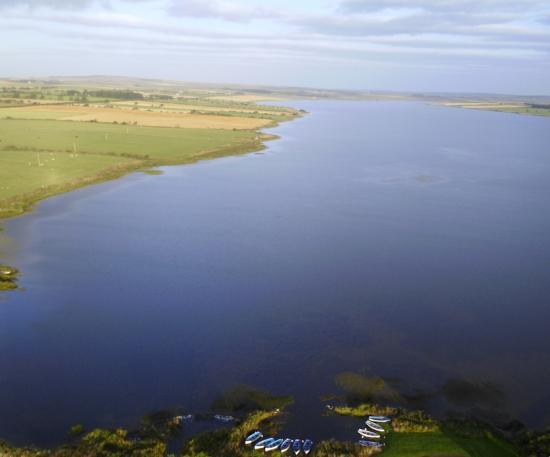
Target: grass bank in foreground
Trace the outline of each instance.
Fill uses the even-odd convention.
[[[388,415],[392,417],[392,425],[388,428],[386,447],[381,454],[385,457],[435,457],[442,456],[465,457],[517,457],[521,455],[539,455],[535,454],[520,453],[522,434],[514,437],[514,443],[500,434],[498,431],[486,424],[466,419],[458,419],[443,421],[439,421],[422,412],[389,407],[382,407],[378,405],[369,403],[364,403],[354,407],[334,407],[335,414],[348,415],[360,418],[364,418],[370,415]]]
[[[71,442],[55,449],[45,450],[26,448],[18,448],[0,442],[0,456],[13,457],[159,457],[163,456],[194,457],[251,457],[266,454],[244,445],[244,438],[254,430],[262,430],[266,436],[278,436],[288,414],[284,409],[292,399],[288,397],[279,397],[253,389],[240,387],[227,392],[218,399],[216,404],[239,409],[233,413],[236,418],[233,427],[225,427],[196,435],[184,444],[173,447],[186,426],[180,412],[172,411],[159,412],[144,417],[137,429],[132,431],[121,429],[108,430],[97,429],[87,433],[81,425],[71,428]],[[437,421],[422,412],[380,407],[374,404],[363,404],[357,407],[335,408],[335,413],[355,416],[363,418],[366,411],[372,414],[392,414],[392,426],[387,426],[386,447],[381,450],[362,447],[355,442],[328,440],[316,444],[311,455],[318,457],[364,457],[374,455],[391,457],[547,457],[550,450],[550,432],[518,431],[505,438],[487,424],[463,419]],[[245,393],[251,394],[244,400]],[[195,416],[212,416],[208,414]],[[241,408],[255,408],[250,410]]]

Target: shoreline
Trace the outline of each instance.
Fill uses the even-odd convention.
[[[195,414],[177,408],[153,412],[143,417],[133,429],[121,428],[87,428],[81,424],[76,424],[71,427],[63,443],[52,447],[38,447],[31,445],[14,445],[0,439],[0,455],[17,455],[23,457],[55,457],[96,455],[115,456],[130,455],[200,457],[245,457],[254,453],[251,447],[245,445],[244,440],[252,431],[259,430],[267,436],[286,437],[284,429],[290,413],[286,407],[293,402],[292,397],[269,396],[262,392],[259,403],[249,405],[243,412],[228,405],[220,410],[212,409],[208,412]],[[389,424],[382,424],[384,430],[378,438],[373,438],[382,445],[375,447],[361,447],[357,441],[361,439],[352,428],[348,438],[338,440],[328,435],[314,443],[314,455],[321,457],[333,457],[337,456],[362,457],[378,454],[396,457],[433,457],[445,455],[458,455],[466,457],[519,457],[525,455],[544,455],[548,432],[530,430],[517,423],[503,429],[468,416],[451,416],[443,420],[437,420],[421,410],[411,410],[385,406],[369,402],[351,406],[336,407],[324,413],[320,410],[320,415],[347,416],[357,421],[357,427],[364,427],[365,420],[374,415],[390,418]],[[208,430],[187,435],[189,421],[203,423],[217,421],[219,425]]]
[[[261,133],[262,138],[243,144],[204,152],[182,161],[161,161],[136,159],[136,163],[108,168],[99,173],[65,185],[53,186],[19,197],[13,197],[3,201],[10,203],[17,203],[22,210],[0,210],[0,226],[5,221],[12,218],[22,216],[33,211],[39,202],[48,198],[67,193],[88,186],[118,179],[135,172],[144,171],[154,168],[167,166],[190,165],[201,161],[248,154],[254,152],[262,151],[267,148],[265,142],[280,139],[275,135],[268,135]]]
[[[143,171],[162,166],[190,165],[205,160],[211,160],[224,157],[244,155],[265,150],[267,141],[274,141],[280,138],[279,136],[265,133],[257,130],[257,137],[253,141],[212,150],[207,150],[181,161],[138,159],[127,165],[110,167],[94,175],[61,185],[54,185],[31,193],[5,199],[3,203],[17,203],[21,210],[13,210],[0,208],[0,230],[4,221],[27,214],[34,211],[36,205],[48,198],[66,193],[85,187],[118,179],[135,172]],[[273,126],[269,124],[268,128],[274,128],[280,124],[275,122]]]

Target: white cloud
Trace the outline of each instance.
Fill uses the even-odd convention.
[[[293,3],[287,0],[0,0],[0,50],[13,51],[15,45],[6,48],[6,38],[28,54],[48,51],[51,56],[81,49],[86,56],[101,61],[103,55],[115,56],[144,56],[135,62],[136,66],[143,65],[144,72],[151,71],[146,61],[154,54],[157,61],[168,62],[162,68],[175,68],[180,60],[187,69],[194,61],[208,76],[212,71],[205,66],[206,59],[222,61],[227,65],[233,65],[237,75],[240,62],[262,62],[262,69],[256,68],[256,74],[275,74],[285,67],[293,69],[285,78],[296,77],[297,85],[309,85],[298,76],[307,74],[314,85],[316,71],[320,68],[333,79],[333,87],[351,78],[343,69],[372,67],[364,79],[367,86],[374,65],[406,67],[417,73],[449,69],[476,68],[481,82],[495,68],[514,70],[520,66],[540,82],[540,74],[550,68],[550,6],[547,1],[527,0],[520,2],[508,0],[346,0],[319,3],[314,0]],[[109,72],[99,67],[95,72]],[[61,73],[54,69],[49,73]]]
[[[219,0],[171,0],[168,7],[168,11],[171,15],[186,17],[211,18],[220,19],[228,21],[247,22],[253,19],[263,19],[267,18],[272,19],[278,17],[279,13],[275,9],[246,3],[240,3],[235,1]]]

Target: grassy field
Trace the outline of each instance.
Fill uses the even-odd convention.
[[[95,182],[116,177],[134,169],[159,165],[187,163],[202,159],[245,152],[263,147],[261,142],[269,138],[252,130],[202,129],[187,129],[133,126],[128,125],[46,120],[4,120],[0,121],[0,216],[14,215],[25,211],[33,202],[54,194]]]
[[[197,109],[185,110],[167,109],[137,108],[72,105],[36,105],[21,107],[0,109],[0,118],[69,120],[74,121],[93,121],[101,123],[120,123],[135,124],[143,126],[228,129],[256,129],[267,126],[272,123],[270,118],[260,117],[246,117],[247,113],[238,111],[215,111],[210,107],[203,113]]]
[[[0,151],[0,161],[3,165],[0,169],[0,193],[6,200],[23,194],[36,192],[46,188],[56,187],[68,183],[81,181],[91,175],[107,171],[115,172],[119,170],[129,169],[135,166],[138,161],[134,159],[113,156],[88,154],[50,153],[27,151]]]
[[[247,145],[255,141],[258,134],[254,131],[247,130],[187,129],[144,127],[129,125],[42,120],[5,120],[0,120],[0,149],[7,150],[22,149],[39,151],[125,155],[143,159],[151,159],[160,163],[175,163],[193,158],[214,150],[241,145]]]
[[[118,177],[130,171],[162,165],[190,163],[198,160],[248,152],[261,149],[264,141],[275,137],[260,133],[258,129],[298,117],[301,113],[291,108],[255,105],[256,96],[237,97],[234,101],[231,92],[220,90],[189,89],[184,91],[180,87],[160,84],[156,86],[147,85],[139,91],[116,86],[89,86],[68,83],[50,84],[42,83],[18,85],[13,82],[4,81],[0,87],[0,218],[17,215],[31,208],[34,202],[52,195],[93,183]]]
[[[412,411],[404,409],[388,407],[383,407],[373,403],[363,403],[353,407],[337,407],[334,411],[338,414],[364,418],[371,414],[376,415],[388,415],[392,417],[392,426],[386,428],[388,432],[387,446],[382,453],[382,457],[519,457],[517,451],[513,445],[496,436],[489,425],[468,420],[439,421],[422,411]]]
[[[393,433],[388,440],[388,447],[381,455],[385,457],[438,457],[442,456],[463,457],[517,457],[518,455],[510,445],[489,435],[482,437],[459,437],[455,435],[439,431],[435,432],[417,433]]]

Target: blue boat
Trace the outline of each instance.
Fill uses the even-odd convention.
[[[381,448],[385,445],[382,443],[376,442],[368,440],[359,440],[359,442],[358,442],[361,446],[366,447]]]
[[[245,443],[246,445],[250,445],[259,439],[263,437],[263,435],[260,431],[256,431],[251,434],[245,439]]]
[[[313,441],[309,439],[306,439],[304,442],[303,449],[305,454],[307,455],[312,450],[313,446]]]
[[[280,447],[284,440],[282,439],[274,439],[271,443],[265,446],[265,451],[268,452],[275,450]]]
[[[302,441],[299,439],[295,439],[293,442],[293,444],[292,449],[293,447],[293,452],[297,455],[300,453],[302,445]]]
[[[283,442],[280,449],[281,453],[284,453],[288,451],[292,445],[293,441],[293,440],[288,438],[283,441]]]
[[[263,449],[274,441],[276,440],[273,438],[267,438],[257,443],[254,447],[255,450],[259,450]]]

